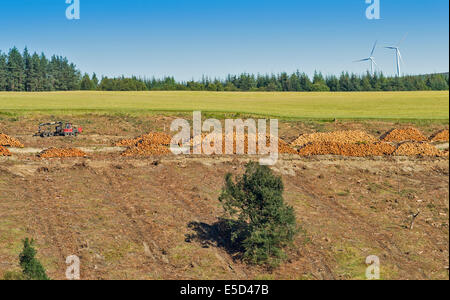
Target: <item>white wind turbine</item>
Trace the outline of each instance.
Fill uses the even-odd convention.
[[[399,45],[406,39],[407,33],[403,38],[398,44],[394,46],[389,46],[384,48],[394,50],[396,55],[395,59],[397,75],[399,78],[401,75],[401,63],[404,63],[403,60],[400,50]]]
[[[373,76],[374,74],[374,70],[377,65],[373,56],[377,45],[377,41],[376,41],[371,52],[369,57],[361,60],[355,61],[356,62],[361,62],[370,61],[370,71]]]

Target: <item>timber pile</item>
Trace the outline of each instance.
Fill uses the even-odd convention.
[[[397,156],[411,156],[434,157],[443,157],[448,156],[448,152],[447,154],[444,152],[438,149],[434,146],[428,143],[412,143],[408,142],[400,145],[394,154]]]
[[[171,136],[164,133],[150,133],[143,135],[134,139],[125,139],[118,142],[114,145],[121,147],[131,147],[135,146],[139,143],[151,144],[160,145],[166,145],[166,146],[170,145],[172,137]]]
[[[6,148],[2,146],[0,146],[0,156],[11,156],[11,155],[10,151]]]
[[[308,144],[299,150],[299,155],[302,156],[328,155],[332,155],[352,157],[366,157],[379,156],[392,155],[396,149],[395,147],[387,143],[380,142],[376,143],[348,143],[326,142],[313,142]]]
[[[260,153],[259,152],[259,148],[258,146],[259,140],[257,135],[244,133],[242,138],[244,142],[244,154],[249,154],[249,140],[256,139],[256,154]],[[233,154],[237,154],[236,144],[238,139],[237,133],[233,133],[233,135],[228,135],[222,134],[222,153],[226,155],[226,148],[227,136],[229,140],[233,139]],[[278,138],[278,152],[281,154],[298,154],[297,150],[296,150],[289,146],[289,144],[282,140]],[[270,136],[266,136],[266,146],[269,147],[271,140]],[[202,136],[202,144],[210,134],[203,133]],[[193,148],[197,145],[194,143],[194,139],[191,139],[190,143]],[[214,140],[211,135],[210,138],[212,148],[214,145]]]
[[[433,142],[449,142],[449,131],[448,129],[437,132],[433,135],[430,140]]]
[[[302,147],[308,144],[313,143],[345,143],[350,144],[355,143],[373,143],[377,141],[377,138],[363,131],[357,130],[353,131],[340,131],[324,133],[318,133],[308,134],[302,135],[291,144],[292,147]]]
[[[140,156],[168,155],[172,153],[168,147],[170,145],[172,138],[171,136],[164,133],[148,133],[150,134],[143,135],[137,138],[128,140],[123,140],[116,143],[116,146],[125,146],[129,148],[120,155],[127,157]]]
[[[130,147],[120,155],[127,157],[142,156],[149,156],[166,155],[170,155],[171,153],[170,149],[166,146],[162,145],[150,144],[142,143],[132,147]]]
[[[38,156],[42,158],[66,158],[81,157],[85,157],[86,153],[78,149],[74,148],[50,148],[41,152]]]
[[[411,141],[414,142],[423,142],[428,141],[428,138],[423,135],[418,129],[414,128],[407,128],[405,129],[394,129],[387,133],[385,135],[382,139],[383,141],[388,142],[400,143],[405,142]]]
[[[1,133],[0,134],[0,146],[4,146],[18,148],[24,148],[24,146],[20,141],[5,134]]]

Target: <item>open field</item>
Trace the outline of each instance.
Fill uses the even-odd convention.
[[[236,255],[223,246],[217,230],[222,210],[218,198],[226,173],[241,174],[249,157],[158,156],[144,157],[122,157],[113,144],[124,138],[132,138],[148,132],[166,132],[175,116],[151,114],[100,114],[50,115],[43,112],[0,116],[0,131],[19,139],[27,148],[11,148],[12,157],[0,157],[0,279],[7,271],[18,270],[18,255],[21,249],[21,238],[32,237],[37,240],[38,255],[52,279],[64,279],[66,267],[65,257],[76,254],[81,258],[81,275],[83,279],[365,279],[366,256],[375,255],[381,257],[381,279],[449,279],[449,169],[448,158],[399,157],[395,156],[360,158],[333,156],[301,157],[297,155],[283,155],[272,170],[282,177],[286,188],[284,196],[288,204],[293,206],[299,223],[304,230],[288,250],[289,259],[277,269],[271,270],[242,263]],[[412,123],[367,120],[328,122],[316,121],[282,121],[280,125],[280,138],[291,143],[302,133],[323,132],[341,130],[363,130],[378,138],[390,129],[415,125],[428,137],[449,126],[434,122]],[[40,122],[65,118],[85,127],[85,132],[77,138],[56,138],[44,139],[31,136]],[[85,158],[43,159],[36,155],[40,150],[48,147],[74,147],[88,150]],[[411,227],[412,216],[419,211],[420,215]]]
[[[8,93],[0,92],[0,114],[22,114],[26,113],[67,114],[101,113],[126,114],[143,114],[167,112],[171,113],[190,112],[194,110],[199,110],[205,113],[229,113],[278,117],[284,119],[309,119],[316,120],[345,119],[354,120],[361,119],[396,120],[424,120],[449,121],[449,92],[385,92],[343,93],[232,93],[200,92],[63,92],[41,93]]]

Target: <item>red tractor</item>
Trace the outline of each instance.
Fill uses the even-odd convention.
[[[76,127],[71,124],[73,123],[66,122],[68,123],[58,122],[54,122],[50,123],[44,123],[39,125],[39,130],[37,134],[37,136],[44,137],[63,136],[67,137],[68,136],[74,136],[76,137],[77,135],[82,133],[83,129],[80,127]]]

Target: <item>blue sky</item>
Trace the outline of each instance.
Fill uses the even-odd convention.
[[[375,40],[379,40],[380,47],[376,50],[375,57],[380,68],[386,74],[394,74],[394,53],[382,48],[387,43],[397,43],[408,32],[407,39],[400,45],[405,62],[403,72],[411,74],[449,71],[449,0],[381,0],[381,20],[368,20],[365,15],[367,5],[364,0],[272,0],[217,0],[213,1],[197,0],[188,1],[176,0],[81,0],[81,19],[69,21],[65,18],[66,0],[0,0],[0,50],[6,53],[13,45],[21,49],[28,45],[29,50],[66,56],[84,72],[113,76],[133,74],[146,77],[172,75],[179,80],[199,79],[202,75],[222,77],[229,73],[236,74],[243,72],[264,73],[301,70],[311,75],[316,69],[326,74],[338,74],[344,70],[361,73],[368,69],[368,64],[357,64],[352,61],[367,57]]]

